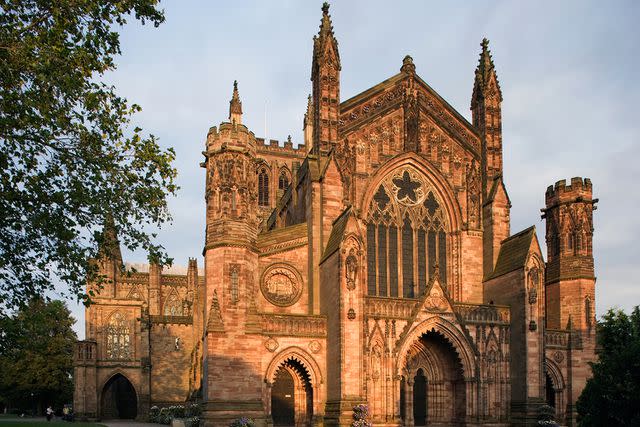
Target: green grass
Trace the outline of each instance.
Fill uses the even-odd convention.
[[[21,418],[15,415],[8,415],[0,414],[0,426],[30,427],[34,426],[39,427],[45,426],[56,427],[104,427],[103,424],[80,422],[76,422],[72,423],[63,421],[54,421],[48,422],[44,419],[39,419]]]

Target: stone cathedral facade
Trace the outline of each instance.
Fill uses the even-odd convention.
[[[79,343],[75,355],[75,411],[93,417],[144,417],[150,406],[196,400],[203,401],[206,425],[223,426],[244,415],[262,425],[351,425],[354,404],[367,403],[374,425],[403,426],[426,425],[535,425],[538,408],[546,402],[555,408],[560,423],[575,426],[575,403],[591,372],[587,362],[595,359],[595,281],[592,248],[592,214],[596,204],[589,179],[562,180],[547,188],[542,216],[546,221],[547,256],[543,258],[535,226],[512,234],[510,228],[510,202],[502,172],[501,90],[486,39],[482,43],[472,91],[470,123],[419,77],[411,57],[404,57],[398,74],[344,101],[341,96],[339,48],[325,3],[318,35],[313,40],[312,91],[304,118],[304,144],[262,140],[244,125],[238,86],[234,85],[228,120],[209,130],[204,147],[206,226],[203,270],[194,258],[182,275],[152,265],[133,274],[121,274],[119,253],[99,260],[111,282],[86,312],[86,340]]]

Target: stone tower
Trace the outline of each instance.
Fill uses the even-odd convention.
[[[201,163],[206,170],[206,237],[204,250],[206,286],[206,306],[208,310],[205,329],[204,396],[208,403],[205,409],[208,417],[220,424],[229,424],[225,421],[244,415],[259,419],[262,412],[260,378],[248,379],[252,371],[246,356],[255,351],[255,343],[245,335],[245,328],[249,328],[251,313],[255,311],[255,287],[254,278],[257,262],[256,243],[258,227],[257,189],[255,160],[256,154],[256,138],[242,122],[242,110],[236,81],[234,83],[233,95],[230,102],[229,121],[210,129],[206,141],[205,162]]]
[[[588,362],[595,360],[595,288],[594,261],[592,249],[593,227],[593,215],[598,199],[592,198],[592,182],[587,178],[573,177],[569,186],[565,180],[557,181],[554,186],[549,186],[546,192],[546,207],[542,210],[546,225],[547,258],[545,292],[546,296],[546,325],[548,329],[567,331],[568,341],[567,373],[568,389],[576,391],[566,396],[566,412],[569,425],[575,425],[575,403],[590,374]]]

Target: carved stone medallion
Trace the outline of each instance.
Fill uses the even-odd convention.
[[[279,343],[274,339],[270,337],[264,342],[265,349],[266,348],[269,352],[273,352],[279,347]]]
[[[266,269],[262,276],[260,288],[263,295],[270,303],[279,306],[290,306],[297,302],[302,293],[302,279],[300,275],[293,266],[286,264],[275,264]]]
[[[558,363],[562,363],[564,359],[564,355],[562,352],[558,351],[556,351],[553,356],[554,360]]]
[[[311,352],[315,354],[319,352],[321,348],[321,344],[316,340],[314,340],[310,342],[308,346]]]

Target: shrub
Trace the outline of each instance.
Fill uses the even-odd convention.
[[[352,423],[352,427],[372,427],[372,423],[368,419],[369,416],[368,407],[366,404],[360,404],[353,407],[353,417],[354,421]]]
[[[149,413],[149,421],[153,423],[158,423],[159,421],[159,417],[160,411],[159,407],[154,405],[154,406],[151,407]]]
[[[255,427],[255,423],[253,419],[245,417],[241,417],[241,418],[235,420],[228,426],[231,427]]]

